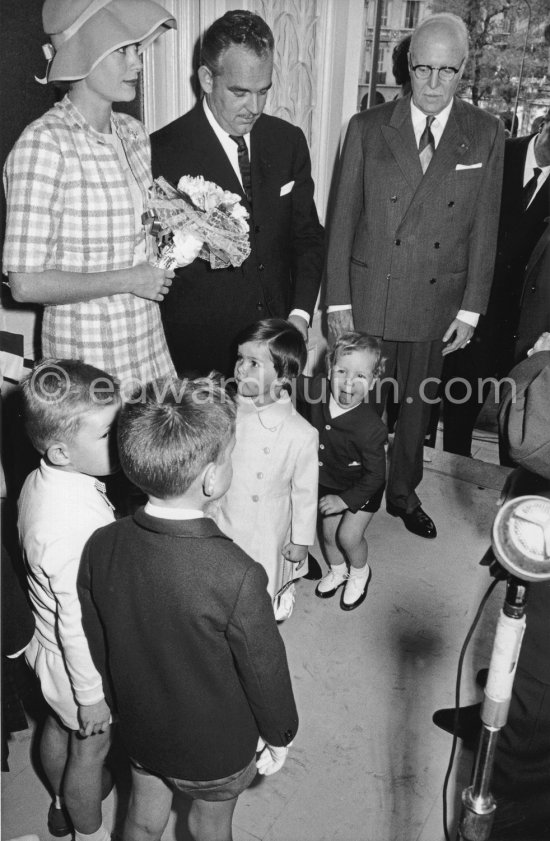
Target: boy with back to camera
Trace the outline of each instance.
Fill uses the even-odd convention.
[[[110,711],[105,701],[101,678],[92,661],[82,625],[76,582],[82,551],[88,538],[96,529],[114,520],[113,509],[105,494],[105,486],[94,477],[107,475],[113,471],[113,442],[111,432],[121,405],[115,380],[97,368],[76,360],[50,359],[39,363],[21,387],[27,435],[42,456],[41,465],[27,477],[20,496],[18,526],[36,629],[25,655],[40,681],[42,693],[50,708],[41,737],[40,749],[41,763],[55,798],[48,811],[48,832],[59,837],[69,834],[74,827],[76,841],[105,841],[110,837],[102,823],[101,800],[111,786],[103,764],[110,745]]]
[[[271,774],[283,765],[298,723],[284,646],[274,619],[265,571],[217,528],[204,513],[206,506],[226,493],[232,478],[231,454],[235,443],[235,403],[219,385],[210,379],[161,381],[148,385],[143,400],[124,406],[119,423],[119,455],[124,472],[149,498],[143,509],[93,534],[84,552],[79,581],[84,625],[95,662],[103,675],[110,673],[122,740],[131,759],[133,788],[123,841],[154,841],[160,839],[169,816],[174,788],[192,797],[188,828],[194,841],[232,841],[232,818],[239,794],[249,786],[257,772]],[[255,757],[259,737],[268,744],[256,763]]]

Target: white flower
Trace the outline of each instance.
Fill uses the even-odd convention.
[[[194,261],[198,256],[204,243],[199,238],[192,233],[187,233],[181,230],[176,230],[173,235],[173,255],[177,262],[178,266],[183,266],[188,265]]]

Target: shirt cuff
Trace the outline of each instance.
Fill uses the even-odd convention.
[[[329,305],[327,308],[327,313],[328,313],[347,310],[351,310],[351,304],[345,304],[341,305]]]
[[[479,313],[474,312],[460,309],[457,314],[456,318],[462,321],[475,328],[477,326],[479,318]]]
[[[294,309],[290,312],[289,317],[294,316],[298,316],[302,318],[306,321],[309,326],[310,322],[310,316],[306,311],[299,309]]]

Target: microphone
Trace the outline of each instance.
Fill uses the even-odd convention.
[[[531,495],[517,497],[506,502],[500,509],[493,524],[492,539],[493,550],[497,559],[507,572],[526,582],[540,582],[550,579],[550,499],[540,496]]]

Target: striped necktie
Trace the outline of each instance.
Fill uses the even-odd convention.
[[[237,136],[229,135],[232,140],[237,144],[238,150],[238,161],[244,192],[249,203],[252,203],[252,192],[251,169],[250,160],[246,143],[243,136]]]
[[[431,126],[435,118],[432,114],[426,117],[426,125],[419,141],[419,155],[423,173],[425,173],[435,152],[435,141],[431,130]]]

